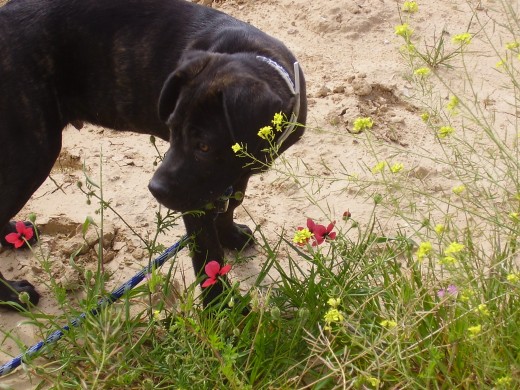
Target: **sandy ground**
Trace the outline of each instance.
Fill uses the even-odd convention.
[[[394,34],[394,27],[401,23],[399,17],[400,2],[392,0],[278,0],[256,1],[220,1],[214,7],[249,22],[285,42],[298,58],[306,75],[309,101],[308,130],[303,140],[286,152],[285,158],[295,165],[298,158],[307,164],[298,164],[298,173],[326,178],[348,174],[363,177],[376,162],[385,158],[391,159],[395,149],[414,151],[424,148],[429,153],[438,153],[433,137],[419,118],[420,109],[408,102],[411,86],[404,76],[407,70],[398,52],[403,40]],[[51,175],[18,216],[21,220],[34,211],[43,234],[41,250],[48,254],[56,277],[66,286],[75,287],[82,276],[69,265],[68,258],[78,238],[76,230],[89,215],[99,222],[95,204],[87,205],[85,196],[76,185],[77,180],[84,180],[83,163],[93,179],[99,183],[101,165],[105,196],[131,226],[146,237],[154,232],[154,214],[160,208],[146,188],[154,169],[153,163],[156,154],[147,136],[117,133],[110,130],[86,126],[80,131],[71,127],[64,130],[62,155]],[[348,189],[345,180],[326,182],[313,193],[319,204],[311,204],[305,192],[274,170],[252,178],[242,209],[237,210],[237,220],[260,228],[269,240],[276,241],[285,228],[288,236],[310,216],[323,223],[334,219],[342,229],[341,215],[348,209],[361,225],[368,223],[373,202]],[[114,272],[111,283],[115,286],[135,273],[147,261],[141,244],[112,212],[106,211],[107,270]],[[427,38],[445,31],[447,35],[463,32],[471,21],[470,5],[474,7],[481,3],[474,0],[470,3],[439,0],[434,2],[419,2],[420,12],[412,17],[416,36]],[[37,285],[43,296],[39,309],[50,314],[55,310],[55,301],[42,282],[46,277],[34,257],[26,251],[4,250],[0,255],[4,275],[9,278],[25,278]],[[399,160],[410,170],[409,180],[429,178],[425,183],[430,191],[449,191],[452,184],[439,179],[435,165],[411,154]],[[479,57],[471,64],[473,72],[482,76],[482,96],[492,97],[497,110],[503,110],[501,95],[493,88],[497,75],[492,58]],[[39,339],[17,313],[0,312],[0,329],[15,331],[28,346]],[[376,141],[370,150],[362,136],[351,134],[352,121],[359,116],[371,116],[376,124],[371,131]],[[245,254],[254,259],[232,270],[232,278],[247,281],[248,275],[254,275],[263,259],[261,253],[252,250]],[[184,232],[181,224],[160,239],[165,246],[175,242]],[[7,340],[2,344],[0,356],[2,360],[19,352],[19,348]],[[32,388],[17,374],[0,381],[18,388]],[[190,261],[187,253],[182,253],[178,264],[191,278]],[[81,259],[81,265],[87,268],[95,266],[91,251]],[[497,3],[482,1],[478,11],[483,18],[487,10]],[[159,143],[160,150],[165,151],[168,145]]]

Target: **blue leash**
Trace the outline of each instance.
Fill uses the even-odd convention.
[[[99,300],[96,307],[88,312],[88,314],[97,315],[102,307],[112,304],[120,298],[127,292],[131,290],[144,279],[146,275],[150,274],[153,270],[159,268],[168,260],[179,252],[186,244],[189,239],[184,235],[179,241],[166,250],[158,257],[145,267],[133,277],[118,288],[114,290],[106,297]],[[23,360],[33,356],[45,346],[57,342],[71,327],[78,327],[86,317],[87,312],[82,314],[71,321],[71,325],[66,325],[50,334],[44,341],[41,341],[31,347],[25,352],[19,355],[0,367],[0,377],[9,373],[21,365]]]

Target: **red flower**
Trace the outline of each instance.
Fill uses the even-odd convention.
[[[307,221],[307,227],[312,234],[313,232],[313,237],[314,241],[311,246],[316,246],[322,244],[326,238],[333,240],[336,238],[336,233],[332,231],[335,224],[335,220],[326,227],[323,225],[316,224],[312,219],[308,218]],[[300,230],[304,228],[298,228]]]
[[[19,248],[23,246],[25,242],[30,240],[33,236],[34,232],[32,228],[25,225],[25,223],[21,221],[16,223],[16,233],[12,233],[5,235],[5,239],[8,243],[13,244],[15,248]]]
[[[222,276],[228,273],[231,269],[231,265],[225,265],[222,268],[218,262],[213,260],[207,263],[205,267],[205,271],[208,277],[202,285],[203,288],[208,287],[218,282],[218,276]]]

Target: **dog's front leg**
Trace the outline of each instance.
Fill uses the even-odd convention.
[[[206,263],[215,260],[222,266],[223,264],[224,252],[220,244],[215,223],[216,214],[213,212],[206,212],[203,216],[191,215],[185,215],[183,218],[187,233],[193,240],[191,245],[192,259],[195,275],[199,277],[206,274],[204,270]],[[220,276],[218,282],[208,287],[203,287],[203,303],[205,308],[218,302],[217,298],[221,295],[224,290],[224,283],[228,283],[226,276]],[[204,281],[203,278],[201,285]]]

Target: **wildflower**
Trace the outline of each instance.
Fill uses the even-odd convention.
[[[154,320],[158,321],[160,318],[160,311],[158,310],[154,310],[153,312],[153,316]]]
[[[426,77],[430,75],[431,71],[428,67],[423,67],[416,69],[414,72],[415,75],[418,76],[422,77]]]
[[[401,45],[400,51],[403,52],[408,52],[409,54],[413,54],[416,52],[416,48],[414,44],[408,43],[402,46]]]
[[[420,116],[422,121],[425,122],[427,122],[430,118],[430,114],[427,112],[423,112]]]
[[[208,277],[202,285],[203,288],[208,287],[218,282],[218,277],[225,275],[231,270],[231,265],[226,265],[222,266],[216,261],[214,260],[207,263],[205,267],[205,272]]]
[[[335,308],[332,308],[328,310],[324,316],[324,320],[329,328],[332,323],[338,323],[343,321],[344,320],[344,316],[343,315],[340,311]]]
[[[476,311],[486,317],[490,315],[489,309],[488,309],[486,304],[479,304],[477,307]]]
[[[390,168],[390,169],[392,173],[397,173],[401,171],[404,167],[405,166],[401,163],[394,163]]]
[[[394,321],[390,320],[384,320],[380,322],[380,324],[381,326],[388,329],[392,329],[396,327],[397,325],[398,324]]]
[[[445,256],[439,260],[439,264],[444,265],[448,265],[446,266],[453,265],[457,262],[457,259],[451,256]]]
[[[465,289],[460,295],[459,298],[462,302],[466,302],[470,300],[474,295],[475,294],[473,290],[469,289]]]
[[[501,60],[499,61],[495,64],[496,69],[497,68],[500,68],[504,66],[505,64],[506,63],[502,60]]]
[[[443,126],[439,128],[438,133],[438,137],[441,138],[445,138],[451,135],[455,132],[455,129],[453,127],[449,126]]]
[[[457,96],[452,96],[446,106],[449,112],[453,114],[456,113],[456,110],[459,105],[460,102]]]
[[[462,251],[465,247],[464,245],[456,242],[451,242],[445,250],[444,253],[447,255],[453,254]]]
[[[259,130],[258,135],[261,138],[265,140],[271,140],[274,136],[273,130],[271,126],[264,126]]]
[[[520,43],[516,41],[512,42],[506,43],[505,48],[508,50],[514,50],[519,48],[520,47]]]
[[[307,222],[307,226],[308,230],[312,233],[314,237],[314,241],[312,245],[313,246],[319,245],[324,242],[326,238],[333,240],[336,238],[336,233],[332,231],[335,225],[335,221],[332,222],[326,227],[323,225],[316,224],[312,219],[308,218]]]
[[[272,123],[276,130],[280,132],[281,131],[282,131],[283,116],[281,112],[279,113],[275,113],[273,118]]]
[[[441,289],[437,292],[437,296],[442,299],[446,294],[450,295],[451,296],[456,296],[458,292],[458,290],[456,286],[452,284],[445,288]]]
[[[520,216],[518,212],[512,212],[508,215],[511,220],[516,223],[520,222]]]
[[[340,298],[329,298],[328,302],[327,300],[328,305],[332,307],[332,308],[336,308],[340,305],[341,301]]]
[[[299,227],[297,231],[295,233],[293,240],[294,243],[299,245],[301,246],[307,243],[313,235],[313,233],[307,228],[305,228]]]
[[[403,4],[402,10],[405,12],[414,13],[418,11],[418,4],[415,2],[417,1],[405,1]]]
[[[372,173],[375,174],[379,173],[383,171],[387,165],[386,161],[380,161],[382,162],[378,162],[371,170]]]
[[[378,388],[380,384],[380,380],[374,377],[370,377],[366,378],[367,382],[373,387]]]
[[[506,280],[511,283],[516,283],[520,281],[520,273],[511,273],[506,276]]]
[[[373,127],[373,120],[369,117],[359,117],[354,120],[352,132],[356,134],[360,133],[362,131],[369,129]]]
[[[442,234],[445,230],[445,226],[442,224],[437,224],[436,226],[435,224],[434,230],[438,235]]]
[[[23,246],[25,242],[30,240],[33,236],[34,232],[32,227],[28,226],[27,227],[23,221],[19,221],[15,224],[16,232],[10,233],[5,236],[5,240],[9,243],[13,245],[17,249]]]
[[[452,192],[457,195],[459,195],[463,193],[466,189],[467,188],[463,185],[459,185],[452,188]]]
[[[404,38],[408,41],[410,37],[413,33],[413,31],[410,27],[408,23],[404,23],[404,24],[396,26],[395,29],[395,34]]]
[[[457,34],[452,37],[452,42],[456,44],[464,45],[468,45],[471,41],[472,40],[472,36],[470,33],[466,32],[466,33]]]
[[[352,215],[350,211],[348,210],[346,210],[343,214],[343,220],[347,221],[347,220],[351,218]]]
[[[505,376],[500,378],[495,382],[495,384],[498,388],[499,387],[509,388],[511,386],[512,382],[512,378],[509,376]]]
[[[468,332],[470,333],[470,337],[474,337],[481,333],[482,329],[482,327],[481,325],[478,325],[474,326],[468,327]]]
[[[241,145],[237,143],[236,143],[231,147],[234,153],[237,153],[243,149]]]
[[[432,245],[431,242],[427,241],[426,242],[422,242],[419,246],[419,247],[416,253],[419,262],[420,262],[431,253],[432,249]]]

